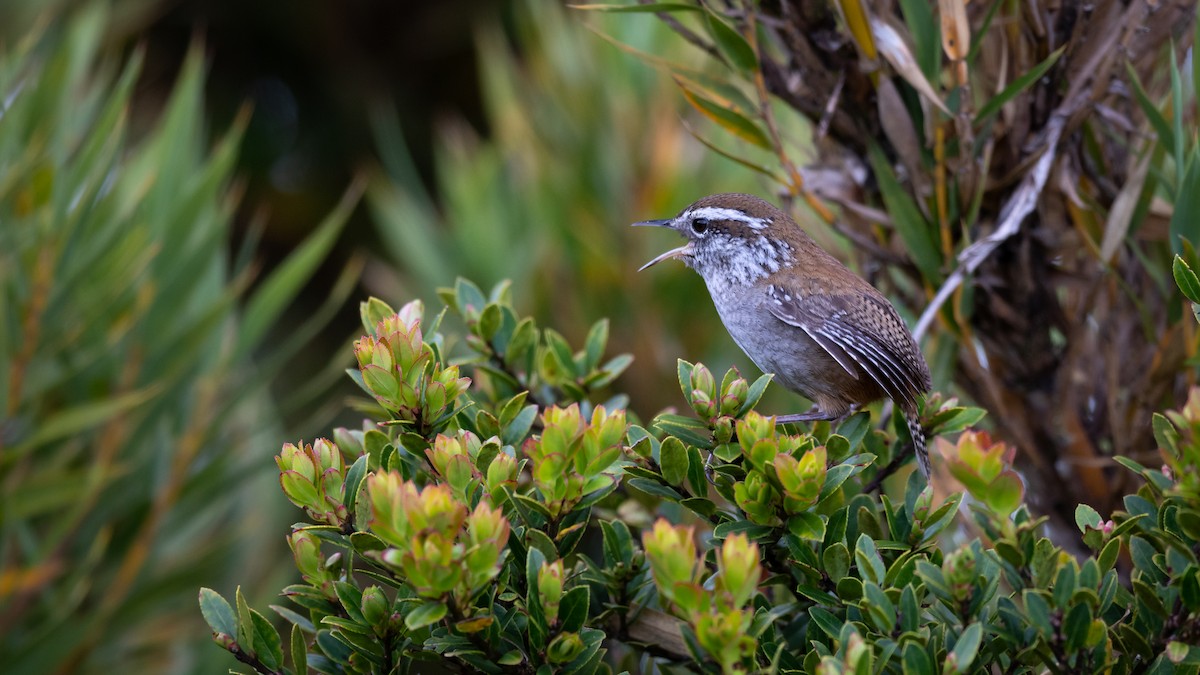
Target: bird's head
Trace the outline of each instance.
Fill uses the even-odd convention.
[[[765,201],[751,195],[733,193],[712,195],[699,200],[684,209],[672,219],[643,221],[633,225],[672,228],[688,239],[687,243],[660,255],[644,265],[639,271],[671,258],[678,258],[710,282],[719,280],[728,283],[753,284],[794,263],[797,243],[808,238],[787,214]]]

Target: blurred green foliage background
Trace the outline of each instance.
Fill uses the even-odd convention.
[[[17,2],[0,7],[0,397],[0,652],[7,672],[210,672],[227,662],[211,645],[193,603],[198,585],[230,592],[235,579],[255,589],[279,588],[290,554],[279,532],[288,515],[271,477],[280,444],[339,422],[357,425],[340,389],[358,300],[367,295],[434,300],[434,289],[466,274],[484,285],[512,276],[518,305],[578,343],[596,318],[611,316],[613,352],[632,351],[639,360],[622,384],[650,413],[675,401],[675,358],[749,366],[722,330],[699,279],[680,268],[635,276],[640,264],[675,241],[626,228],[631,221],[670,215],[703,193],[765,190],[754,174],[704,149],[679,122],[701,125],[668,78],[594,34],[588,24],[620,41],[684,63],[702,58],[657,22],[574,16],[553,0],[460,0],[438,3],[125,2]]]

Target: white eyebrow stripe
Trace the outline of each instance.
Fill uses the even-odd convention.
[[[767,219],[753,217],[738,209],[715,207],[704,207],[687,212],[684,219],[689,220],[695,218],[705,218],[716,221],[724,220],[741,222],[753,229],[757,230],[766,228],[771,221]]]

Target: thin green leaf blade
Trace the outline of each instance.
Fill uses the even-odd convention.
[[[355,181],[347,190],[339,203],[317,228],[262,284],[249,299],[243,316],[242,327],[236,352],[241,355],[253,348],[313,274],[319,265],[327,256],[365,189],[365,181],[360,179]]]
[[[1054,51],[1044,60],[1016,79],[981,107],[975,117],[974,123],[977,127],[983,124],[989,117],[997,112],[1003,105],[1028,88],[1045,74],[1057,61],[1064,51],[1065,46]]]
[[[730,106],[722,104],[709,98],[704,94],[692,88],[683,80],[676,78],[676,82],[681,88],[686,99],[695,109],[715,123],[736,136],[752,144],[765,149],[772,149],[772,143],[765,133],[756,123],[735,110]]]
[[[912,259],[926,280],[935,284],[941,281],[942,256],[935,239],[935,229],[924,218],[912,198],[899,183],[889,163],[878,146],[872,144],[869,151],[869,157],[887,209],[901,238],[904,242]]]

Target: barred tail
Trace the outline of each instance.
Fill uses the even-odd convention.
[[[924,430],[915,407],[913,410],[903,410],[908,429],[912,438],[918,468],[927,481],[931,473],[931,464],[928,454]]]

